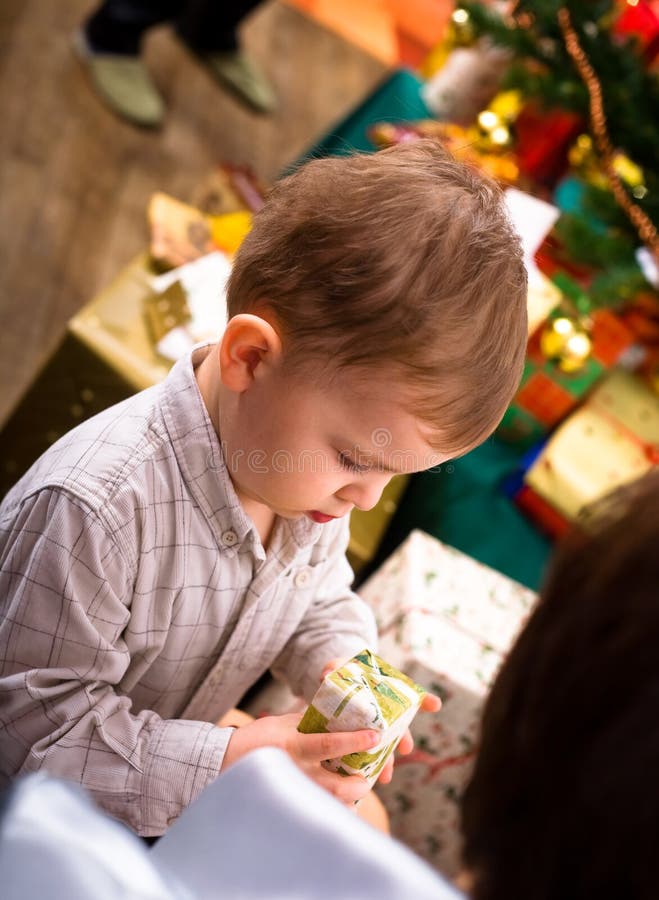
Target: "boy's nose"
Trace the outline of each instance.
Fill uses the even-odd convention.
[[[357,508],[364,511],[372,509],[378,502],[386,485],[390,481],[390,476],[379,475],[379,476],[364,477],[359,482],[355,481],[344,487],[337,495],[340,499],[348,502]]]

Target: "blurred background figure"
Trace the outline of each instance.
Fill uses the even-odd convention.
[[[473,900],[520,898],[527,900],[580,900],[584,898],[649,900],[657,896],[656,836],[659,830],[659,792],[655,778],[659,739],[656,715],[659,693],[659,594],[657,586],[659,579],[659,471],[655,470],[600,500],[583,519],[589,530],[574,529],[555,553],[540,600],[503,664],[485,704],[475,768],[462,803],[463,856],[471,876],[463,882]]]
[[[222,86],[231,90],[235,96],[256,111],[271,112],[276,104],[273,88],[263,74],[240,47],[237,35],[238,24],[258,5],[257,0],[239,0],[225,3],[212,0],[105,0],[83,24],[74,39],[76,50],[89,73],[94,89],[107,105],[122,117],[140,126],[159,127],[165,118],[165,103],[140,54],[143,36],[155,25],[170,23],[181,40]]]

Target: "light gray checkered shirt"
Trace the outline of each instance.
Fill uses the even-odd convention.
[[[349,588],[353,576],[345,559],[349,525],[345,519],[320,526],[305,520],[277,520],[267,555],[253,525],[240,506],[225,465],[219,441],[199,393],[193,371],[209,350],[206,346],[177,364],[165,381],[87,421],[57,442],[10,492],[0,508],[0,770],[3,778],[43,768],[83,784],[104,808],[143,835],[159,835],[218,773],[231,732],[213,724],[268,668],[310,700],[326,661],[376,644],[375,624],[368,608]]]

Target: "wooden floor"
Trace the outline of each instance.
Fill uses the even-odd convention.
[[[0,424],[61,338],[68,318],[146,244],[145,210],[150,194],[159,188],[186,201],[218,160],[250,164],[267,182],[369,93],[384,74],[383,65],[279,1],[266,2],[243,24],[243,42],[275,83],[280,99],[280,111],[270,118],[252,114],[216,86],[165,27],[154,31],[147,41],[146,58],[168,104],[169,114],[163,131],[150,134],[122,122],[104,108],[90,90],[83,69],[71,52],[71,33],[93,5],[89,0],[0,0]]]

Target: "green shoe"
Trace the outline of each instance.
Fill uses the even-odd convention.
[[[135,124],[147,127],[157,127],[162,124],[165,114],[164,103],[146,67],[140,57],[114,54],[96,53],[91,50],[83,33],[79,31],[74,36],[74,50],[89,73],[95,91],[112,110],[124,118]]]
[[[212,74],[222,85],[231,89],[237,97],[257,111],[267,113],[272,112],[276,109],[277,103],[274,91],[270,83],[254,63],[240,50],[230,52],[216,53],[197,53],[198,58],[207,66]]]

